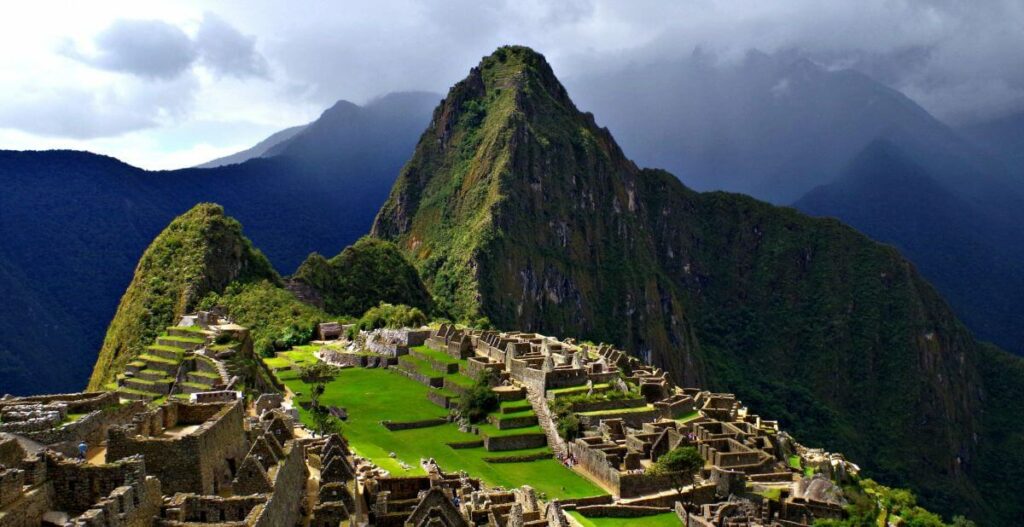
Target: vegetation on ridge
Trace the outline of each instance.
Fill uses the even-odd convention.
[[[222,291],[232,282],[244,283],[263,280],[279,283],[280,279],[268,261],[242,234],[241,224],[224,214],[223,207],[202,202],[174,220],[161,232],[145,251],[136,268],[134,276],[120,303],[108,330],[89,383],[89,389],[101,389],[133,357],[139,354],[166,327],[174,324],[176,318],[194,309],[206,293]]]
[[[359,316],[380,303],[403,304],[428,312],[432,310],[432,301],[416,270],[392,243],[374,238],[363,237],[330,260],[316,253],[311,254],[300,266],[292,278],[313,288],[323,301],[323,310],[336,315]]]

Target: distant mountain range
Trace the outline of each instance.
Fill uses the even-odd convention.
[[[837,179],[852,158],[876,139],[890,140],[935,165],[934,178],[965,194],[990,190],[991,182],[1003,180],[1003,168],[903,94],[851,69],[830,69],[788,52],[769,55],[754,51],[735,64],[721,64],[717,58],[699,52],[684,60],[635,65],[598,76],[580,76],[568,85],[579,105],[595,112],[639,165],[663,167],[697,190],[724,190],[744,193],[778,204],[790,204],[812,189]]]
[[[361,107],[341,101],[314,122],[264,149],[257,158],[216,168],[148,172],[105,156],[73,151],[20,152],[0,151],[0,262],[0,391],[15,394],[70,391],[84,387],[101,344],[104,333],[143,249],[170,220],[199,202],[216,200],[247,225],[248,232],[277,268],[291,273],[312,251],[333,255],[366,233],[399,170],[408,157],[439,96],[425,93],[395,93]],[[257,149],[226,162],[230,163],[261,150]]]
[[[839,180],[814,189],[795,203],[795,207],[812,215],[837,217],[879,241],[895,245],[936,285],[978,337],[995,342],[1018,353],[1024,352],[1024,265],[1024,228],[1003,211],[997,211],[958,195],[937,182],[926,169],[893,143],[878,140],[870,145],[853,160]]]

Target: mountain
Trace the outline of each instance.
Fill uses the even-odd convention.
[[[1001,406],[1012,404],[1003,390],[987,390],[980,366],[990,359],[937,293],[895,249],[875,242],[835,220],[817,219],[736,194],[693,192],[668,172],[637,168],[622,152],[609,132],[577,109],[543,57],[524,47],[504,47],[487,57],[442,102],[374,222],[372,235],[394,241],[416,265],[440,308],[459,320],[612,342],[669,371],[676,381],[737,392],[759,413],[782,416],[783,424],[811,443],[846,453],[864,464],[867,474],[889,483],[914,487],[928,506],[992,520],[1020,519],[1021,505],[1012,496],[1014,478],[992,481],[982,469],[1003,457],[1002,476],[1020,476],[1021,451],[999,450],[1019,439]],[[1017,365],[1017,359],[995,349],[998,358]]]
[[[401,166],[406,161],[438,97],[421,94],[400,94],[380,99],[358,110],[352,120],[328,110],[303,136],[302,145],[324,145],[320,154],[306,147],[219,168],[148,172],[105,156],[73,151],[0,151],[0,274],[0,292],[11,292],[0,305],[0,363],[5,372],[0,383],[0,395],[74,391],[83,388],[104,339],[103,329],[110,322],[137,262],[148,244],[171,220],[201,202],[219,202],[247,226],[247,233],[278,269],[293,270],[313,251],[333,255],[367,233]]]
[[[248,149],[226,156],[212,160],[196,166],[195,168],[214,168],[222,166],[241,163],[254,158],[263,157],[269,149],[293,137],[304,129],[307,125],[299,125],[282,130],[275,133]]]
[[[142,255],[131,282],[121,300],[106,335],[89,382],[89,390],[100,390],[120,372],[128,361],[139,354],[167,327],[172,325],[181,315],[194,311],[200,300],[209,293],[221,293],[231,282],[250,283],[264,280],[281,281],[264,254],[254,249],[250,241],[243,236],[239,222],[225,216],[223,208],[212,204],[199,204],[171,222],[155,239]]]
[[[357,317],[382,301],[393,304],[404,304],[430,313],[432,306],[432,300],[416,270],[394,244],[381,240],[367,237],[361,239],[329,260],[314,252],[302,263],[291,278],[293,290],[299,283],[314,303],[329,313]]]
[[[795,207],[811,215],[835,217],[879,241],[895,245],[935,284],[976,335],[1017,353],[1024,354],[1024,317],[1020,310],[1020,302],[1024,297],[1024,269],[1019,265],[1024,259],[1024,232],[1017,223],[1004,221],[1002,217],[955,194],[936,182],[925,169],[897,146],[884,140],[872,144],[856,157],[839,180],[813,190],[795,203]]]
[[[829,68],[792,53],[782,52],[770,55],[755,51],[734,62],[699,51],[679,61],[634,64],[619,70],[576,78],[569,87],[578,103],[597,112],[620,141],[625,151],[642,165],[666,168],[696,190],[723,190],[741,192],[778,204],[790,204],[807,192],[838,177],[850,159],[876,139],[887,139],[931,162],[934,177],[967,195],[988,189],[983,180],[1001,181],[1000,167],[905,95],[855,70]]]
[[[986,121],[975,123],[958,128],[958,132],[982,149],[995,157],[1011,170],[1020,188],[1024,188],[1024,110]]]
[[[209,168],[242,162],[255,158],[287,157],[327,170],[333,165],[349,163],[371,163],[378,159],[404,159],[411,149],[406,147],[409,141],[395,140],[417,135],[440,96],[429,92],[395,92],[377,98],[362,106],[343,100],[337,102],[312,123],[285,129],[274,134],[249,149],[199,165],[197,168]]]

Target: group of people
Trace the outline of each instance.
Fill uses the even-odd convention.
[[[558,460],[567,468],[571,468],[575,466],[578,462],[573,454],[570,453],[565,455],[561,454],[558,455]]]

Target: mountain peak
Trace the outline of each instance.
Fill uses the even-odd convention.
[[[243,234],[240,223],[227,215],[219,204],[200,203],[174,220],[159,234],[145,251],[136,268],[134,276],[119,304],[106,336],[89,383],[90,390],[102,389],[131,358],[143,352],[143,348],[178,317],[194,309],[203,296],[211,292],[221,292],[230,283],[237,280],[243,282],[265,280],[279,282],[280,278],[262,253],[255,249]]]

